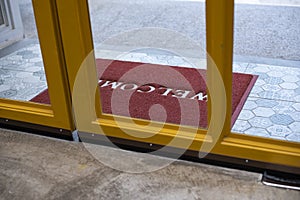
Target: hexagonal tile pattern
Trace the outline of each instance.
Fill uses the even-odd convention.
[[[33,74],[33,76],[41,76],[45,75],[45,74],[44,70],[38,70],[40,71],[35,71]]]
[[[258,96],[261,98],[268,99],[279,100],[290,101],[294,99],[295,98],[295,94],[294,90],[281,90],[276,92],[274,91],[265,91],[258,93]]]
[[[264,85],[262,86],[263,90],[268,91],[272,91],[276,92],[282,89],[277,85],[265,84],[267,85]]]
[[[259,94],[264,91],[260,86],[254,86],[251,91],[249,95],[251,97],[259,97]]]
[[[251,91],[251,93],[253,93],[257,94],[263,91],[264,91],[261,87],[257,86],[254,86]]]
[[[294,108],[298,111],[300,111],[300,103],[296,103],[292,105],[293,107]]]
[[[27,47],[23,48],[22,48],[11,54],[7,56],[0,58],[0,62],[2,66],[2,68],[11,70],[26,71],[30,71],[29,68],[32,67],[39,67],[39,69],[43,68],[43,61],[41,53],[39,44],[32,44]],[[41,65],[36,65],[37,60],[40,64]]]
[[[300,102],[300,95],[299,95],[295,97],[294,96],[294,100],[297,102]]]
[[[7,90],[0,92],[0,98],[9,98],[17,94],[17,91],[12,89],[8,89],[10,90]]]
[[[0,85],[0,92],[2,92],[10,89],[9,85]]]
[[[295,68],[285,67],[283,67],[281,68],[284,74],[288,75],[297,76],[297,78],[299,74],[300,76],[300,72],[299,69]]]
[[[265,73],[270,71],[271,70],[267,67],[269,66],[258,66],[253,69],[255,72]]]
[[[268,132],[272,135],[270,136],[275,136],[284,137],[290,134],[291,133],[293,132],[286,126],[279,125],[275,125],[273,126],[272,126],[268,128],[267,127]]]
[[[300,87],[298,87],[298,88],[294,90],[297,95],[300,95]]]
[[[293,133],[289,135],[286,137],[287,140],[292,141],[296,141],[300,142],[300,133]]]
[[[243,132],[251,127],[251,126],[247,121],[241,120],[237,120],[234,125],[232,129],[233,131],[238,132]]]
[[[249,122],[253,127],[262,128],[267,128],[271,126],[273,124],[269,118],[259,117],[255,117],[251,119],[250,118]]]
[[[258,93],[258,96],[264,99],[275,99],[276,95],[277,97],[276,92],[272,91],[260,91],[262,92]]]
[[[270,118],[273,123],[279,125],[289,125],[294,122],[293,118],[289,115],[283,114],[274,114],[276,115],[272,115]]]
[[[291,106],[283,106],[280,105],[276,106],[272,109],[278,114],[290,115],[290,114],[295,112],[295,109]]]
[[[278,105],[274,107],[273,108],[274,111],[278,114],[286,114],[290,115],[288,114],[295,112],[296,110],[292,107],[293,103],[291,102],[279,101],[279,105]]]
[[[290,90],[284,89],[286,90],[281,90],[278,92],[276,92],[276,98],[280,100],[283,100],[290,101],[295,97],[295,93],[294,90]]]
[[[235,72],[244,73],[246,70],[248,66],[248,63],[246,63],[234,62],[233,65],[233,72]]]
[[[258,105],[253,101],[248,101],[250,100],[246,101],[245,105],[244,105],[243,109],[251,110],[258,107]]]
[[[295,122],[291,124],[290,123],[289,127],[292,131],[296,132],[300,132],[300,122]]]
[[[264,99],[258,99],[256,102],[257,105],[261,107],[265,107],[270,108],[277,106],[279,104],[278,102],[274,100]]]
[[[266,130],[262,128],[257,128],[253,127],[245,131],[246,134],[248,134],[256,136],[266,137],[270,137],[270,135]]]
[[[270,108],[259,107],[253,110],[253,111],[256,116],[263,117],[269,117],[273,115],[274,114],[276,113]]]
[[[299,86],[295,83],[283,82],[285,83],[281,83],[280,86],[285,89],[293,89],[291,90],[298,88]]]
[[[300,112],[295,112],[288,114],[291,116],[293,120],[298,121],[300,122]]]
[[[272,71],[268,73],[269,76],[274,77],[283,77],[284,75],[285,74],[280,71]]]
[[[258,64],[256,63],[248,63],[248,70],[251,69],[251,70],[258,66]]]
[[[266,82],[262,79],[258,79],[255,83],[256,86],[262,86],[266,84]]]
[[[249,110],[242,110],[239,116],[238,115],[238,119],[243,120],[248,120],[254,117],[254,114]]]
[[[259,98],[249,96],[247,99],[247,101],[255,101]]]
[[[283,77],[282,76],[282,80],[284,80],[286,82],[293,82],[294,83],[300,80],[297,76],[287,75]]]
[[[270,138],[278,140],[282,140],[286,141],[287,139],[284,137],[276,136],[272,135],[274,136],[270,136]]]
[[[278,85],[284,82],[280,77],[270,77],[264,80],[265,82],[265,83],[273,85]]]
[[[271,77],[268,75],[269,74],[258,72],[254,72],[254,74],[258,75],[258,79],[261,80],[265,80]]]

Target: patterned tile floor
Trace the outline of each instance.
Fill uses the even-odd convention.
[[[21,100],[25,101],[29,100],[45,89],[47,88],[47,86],[43,64],[40,48],[38,44],[32,44],[23,48],[22,48],[7,56],[0,58],[0,98],[6,98],[16,100]]]
[[[300,142],[300,68],[295,68],[280,66],[276,66],[261,64],[235,62],[233,68],[234,72],[239,72],[260,75],[248,98],[233,128],[234,132],[289,141]],[[37,94],[47,88],[47,86],[40,49],[38,44],[32,44],[0,59],[0,98],[6,98],[25,101],[29,100]],[[137,52],[126,54],[121,54],[118,52],[100,50],[96,52],[96,57],[142,62],[172,65],[176,66],[191,67],[191,63],[196,63],[196,66],[205,66],[205,60],[201,59],[188,59],[186,60],[174,55],[161,52],[152,53],[142,52]]]
[[[296,141],[300,142],[300,69],[278,66],[262,65],[249,63],[244,72],[247,73],[260,75],[248,98],[246,103],[238,119],[233,128],[233,131],[254,135],[266,137],[270,137],[282,140]]]

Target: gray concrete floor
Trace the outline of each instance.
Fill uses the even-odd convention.
[[[148,173],[133,174],[120,171],[107,167],[93,157],[87,150],[82,143],[67,142],[60,140],[47,138],[24,133],[11,131],[0,129],[0,199],[78,199],[181,199],[196,200],[205,199],[258,199],[263,200],[271,199],[296,200],[300,199],[300,191],[295,191],[275,188],[262,185],[260,182],[261,175],[259,174],[187,162],[177,161],[159,170]]]

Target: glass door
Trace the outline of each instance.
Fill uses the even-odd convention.
[[[76,1],[66,0],[57,3],[62,38],[67,67],[68,78],[71,90],[76,126],[83,141],[87,140],[95,142],[103,136],[109,139],[116,138],[132,142],[141,142],[148,145],[150,149],[156,146],[169,147],[197,152],[199,156],[209,154],[237,159],[240,165],[244,166],[260,163],[264,168],[288,167],[295,169],[299,169],[300,148],[298,143],[278,141],[271,139],[231,133],[232,121],[237,120],[242,107],[247,97],[243,95],[251,91],[249,85],[256,80],[252,76],[238,75],[232,74],[234,1],[222,0],[208,0],[204,5],[205,9],[206,37],[204,68],[205,74],[203,79],[206,84],[206,89],[189,96],[193,88],[184,87],[177,73],[165,73],[166,65],[161,64],[157,68],[150,54],[156,54],[163,61],[167,60],[169,56],[177,59],[176,55],[153,46],[157,40],[161,46],[171,40],[171,45],[185,47],[183,42],[170,33],[164,34],[164,29],[157,32],[141,30],[135,26],[137,21],[147,14],[147,10],[143,10],[144,1],[128,2],[129,6],[117,1],[103,1],[97,4],[92,1]],[[195,116],[201,122],[207,120],[206,127],[198,124],[181,124],[166,120],[168,111],[160,105],[161,101],[147,107],[148,103],[153,101],[150,96],[146,99],[147,94],[164,88],[159,95],[166,99],[169,95],[173,98],[204,101],[207,114],[201,121],[199,110],[193,110],[182,115],[187,122],[192,122]],[[115,35],[114,40],[106,39],[98,47],[95,42],[107,37],[101,33],[111,36]],[[164,20],[169,20],[167,24],[171,27],[177,22],[167,16]],[[184,10],[184,5],[178,6],[174,4],[170,10]],[[159,9],[165,1],[159,1],[154,10]],[[113,31],[107,31],[113,23],[118,27]],[[239,83],[239,87],[232,87],[233,79]],[[132,31],[123,32],[121,28],[131,27]],[[138,101],[134,101],[135,95],[143,96]],[[163,80],[172,80],[174,85],[163,85],[170,83]],[[97,8],[108,12],[95,13]],[[97,22],[100,26],[93,26],[93,20]],[[186,20],[178,14],[178,18],[182,21]],[[155,18],[146,23],[155,23]],[[139,111],[142,115],[131,115]],[[189,100],[191,108],[194,102]],[[147,110],[138,110],[146,106]],[[151,9],[154,5],[147,5]],[[119,16],[110,18],[115,14]],[[139,24],[145,25],[145,21]],[[127,71],[133,71],[127,75]],[[199,77],[194,78],[199,81]],[[153,40],[144,40],[146,38]]]
[[[1,120],[4,124],[25,123],[51,127],[57,130],[57,132],[72,131],[74,126],[71,110],[71,102],[69,96],[68,82],[65,76],[66,72],[60,35],[58,23],[55,1],[50,0],[44,1],[29,1],[20,1],[20,7],[23,21],[25,26],[24,35],[25,38],[18,42],[0,49],[0,116]],[[6,2],[12,3],[11,1],[3,1]],[[13,4],[18,2],[14,0]]]
[[[240,116],[237,122],[233,128],[235,132],[285,141],[300,142],[300,123],[299,96],[300,88],[299,71],[300,62],[299,49],[300,39],[294,33],[300,32],[298,24],[300,17],[296,13],[300,11],[296,2],[289,2],[289,4],[275,4],[278,2],[273,1],[274,4],[267,4],[261,3],[251,4],[237,3],[235,6],[236,19],[235,20],[235,63],[234,71],[237,73],[246,73],[257,77],[252,90]]]

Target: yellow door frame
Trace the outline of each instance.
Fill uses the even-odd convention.
[[[233,14],[234,0],[207,0],[206,5],[207,36],[208,68],[208,83],[210,99],[216,99],[208,102],[209,119],[212,125],[206,130],[189,127],[153,122],[149,126],[149,121],[105,114],[101,113],[101,103],[95,100],[100,98],[97,83],[95,60],[87,0],[76,1],[72,0],[59,1],[51,0],[33,0],[33,4],[40,43],[48,85],[51,105],[47,105],[4,99],[0,99],[0,118],[9,119],[63,129],[71,131],[75,129],[74,120],[79,131],[153,144],[164,145],[196,151],[206,151],[213,154],[291,167],[300,168],[300,147],[299,143],[290,142],[233,133],[230,128],[231,118],[232,59],[233,39]],[[216,73],[220,74],[221,79],[216,78]],[[157,133],[153,137],[147,137],[153,133]],[[137,138],[133,135],[146,136]],[[72,105],[74,110],[74,118],[72,111]]]
[[[167,145],[178,148],[186,148],[192,151],[206,151],[213,154],[291,167],[300,168],[300,144],[296,143],[233,133],[230,131],[231,111],[232,66],[233,27],[233,14],[234,0],[207,0],[206,5],[207,37],[207,51],[212,59],[208,59],[208,84],[210,97],[220,97],[208,103],[209,118],[213,125],[206,130],[170,124],[164,124],[138,119],[133,119],[101,113],[97,83],[95,60],[87,0],[66,0],[62,1],[50,0],[33,0],[36,21],[48,84],[50,97],[51,105],[44,105],[27,102],[14,101],[6,99],[0,99],[0,117],[15,120],[70,130],[75,128],[74,123],[75,119],[77,128],[80,131],[135,141],[163,145]],[[154,135],[148,138],[153,132],[158,132]],[[146,137],[137,137],[133,135],[144,136]],[[217,71],[221,78],[217,76]],[[74,113],[72,117],[72,108]]]
[[[0,118],[30,123],[50,127],[72,131],[75,128],[71,110],[71,101],[66,71],[65,68],[64,58],[56,9],[56,2],[52,0],[32,0],[40,44],[48,86],[49,95],[50,97],[51,105],[40,104],[29,102],[17,101],[6,99],[0,99]]]
[[[218,100],[209,103],[209,118],[211,122],[211,126],[206,130],[199,129],[171,124],[163,124],[156,122],[150,122],[146,120],[128,118],[101,113],[101,108],[99,104],[95,99],[100,99],[97,87],[97,81],[91,29],[88,6],[87,0],[65,0],[63,1],[57,1],[58,16],[61,33],[69,83],[72,92],[72,100],[77,127],[79,131],[102,135],[140,142],[162,145],[168,145],[178,148],[186,148],[192,151],[209,150],[209,153],[237,158],[247,160],[267,163],[296,168],[300,169],[300,144],[296,143],[246,135],[232,133],[230,128],[231,116],[232,61],[233,47],[233,16],[234,0],[207,0],[206,5],[207,37],[207,51],[211,59],[208,58],[208,84],[210,97],[217,97]],[[217,71],[220,75],[221,79],[215,79]],[[155,132],[156,134],[150,137],[146,137]],[[136,137],[133,135],[143,136],[145,137]],[[202,147],[207,145],[208,149]],[[221,90],[222,86],[225,90]],[[129,132],[133,134],[125,134]],[[185,144],[189,144],[188,148]]]

